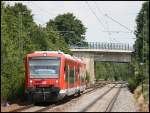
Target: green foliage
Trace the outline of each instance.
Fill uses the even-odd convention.
[[[72,13],[65,13],[67,14],[58,15],[54,20],[50,20],[47,24],[47,27],[49,27],[49,26],[54,28],[55,31],[59,31],[60,34],[64,39],[66,43],[71,45],[74,44],[79,44],[81,45],[86,43],[85,40],[85,35],[84,37],[86,30],[86,29],[80,20],[75,17]]]
[[[132,91],[138,86],[142,84],[142,82],[146,84],[149,84],[149,2],[147,1],[148,2],[144,2],[141,9],[136,18],[136,21],[137,27],[135,31],[136,39],[134,46],[135,50],[135,52],[132,57],[131,68],[132,66],[131,72],[132,70],[132,76],[129,80],[129,89],[130,87]]]
[[[142,62],[144,57],[146,58],[144,59],[149,59],[149,2],[144,2],[142,8],[137,16],[136,20],[137,26],[135,33],[136,37],[135,45],[134,45],[136,53],[136,59],[141,62],[141,60]]]
[[[72,53],[69,49],[68,42],[72,42],[73,43],[78,41],[83,42],[84,42],[85,27],[82,24],[82,22],[73,16],[73,14],[68,13],[63,15],[59,15],[56,17],[54,22],[49,22],[46,27],[42,27],[37,25],[36,24],[33,20],[33,16],[30,11],[26,6],[21,3],[17,3],[13,6],[6,5],[5,2],[0,2],[2,3],[1,8],[1,41],[1,82],[1,101],[5,101],[14,99],[18,97],[22,97],[24,89],[25,76],[24,59],[26,55],[26,54],[30,53],[34,51],[38,51],[42,50],[43,51],[56,50],[60,50],[64,52],[65,53],[72,54]],[[71,34],[56,32],[60,30],[65,31],[71,30],[76,32],[74,33],[76,34]],[[63,29],[58,29],[58,26],[60,26],[63,25]]]
[[[129,78],[128,81],[128,86],[131,92],[135,91],[134,90],[137,86],[137,84],[135,78]]]
[[[90,76],[88,72],[86,70],[86,77],[85,79],[88,83],[90,80]]]
[[[112,80],[116,80],[114,81],[121,80],[127,80],[127,79],[129,75],[129,71],[128,66],[130,65],[123,63],[119,63],[103,62],[97,62],[95,67],[96,69],[96,79],[99,80],[97,79]]]
[[[30,11],[26,6],[21,3],[17,3],[13,6],[6,5],[5,2],[0,2],[2,3],[1,8],[1,60],[1,102],[4,101],[15,99],[22,96],[23,95],[25,78],[25,74],[24,59],[26,55],[26,54],[30,53],[34,51],[47,50],[45,51],[54,50],[60,50],[64,52],[65,53],[72,54],[67,44],[64,39],[58,32],[53,32],[55,31],[55,27],[51,25],[48,26],[44,28],[40,26],[36,25],[36,24],[33,20],[33,16]]]

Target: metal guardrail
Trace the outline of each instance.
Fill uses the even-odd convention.
[[[115,50],[129,50],[133,51],[134,50],[133,47],[128,44],[122,43],[110,43],[96,42],[87,42],[87,44],[83,45],[78,46],[80,45],[72,45],[71,44],[70,49],[100,49]]]

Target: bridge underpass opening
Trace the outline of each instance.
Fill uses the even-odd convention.
[[[90,51],[75,51],[73,52],[74,56],[75,56],[82,59],[86,64],[86,69],[90,77],[90,82],[93,83],[94,83],[95,79],[96,79],[95,76],[94,66],[95,62],[109,62],[118,63],[122,63],[129,64],[131,61],[131,53],[129,52],[130,53],[122,52],[108,52],[98,51],[94,52],[96,51],[92,52],[94,51],[88,52]]]
[[[77,57],[82,59],[86,64],[86,69],[90,77],[90,82],[92,82],[93,83],[95,79],[94,67],[94,63],[95,61],[108,62],[119,62],[130,63],[131,61],[131,55],[134,51],[133,47],[128,44],[120,43],[109,43],[93,42],[89,42],[87,43],[89,44],[80,46],[74,45],[70,46],[70,50],[74,53],[72,54]]]
[[[123,81],[127,81],[131,74],[130,69],[130,63],[114,62],[108,62],[94,61],[94,65],[95,79],[98,80],[109,80],[118,81],[122,80]]]

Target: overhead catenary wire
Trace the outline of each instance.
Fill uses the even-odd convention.
[[[103,16],[103,14],[99,7],[98,6],[94,0],[94,2],[96,7],[99,13]],[[104,18],[104,20],[106,24],[106,20]],[[102,18],[101,20],[103,20]]]
[[[109,39],[113,41],[118,41],[116,39],[111,37],[111,32],[109,32],[109,25],[107,21],[106,20],[105,18],[104,20],[107,27],[106,28],[108,31],[108,35]],[[94,0],[95,5],[98,10],[98,11],[101,15],[105,17],[101,10],[100,9],[95,1]]]
[[[89,1],[85,1],[85,2],[90,10],[96,18],[100,24],[101,24],[104,29],[105,29],[105,27],[99,18],[90,6],[88,2]]]
[[[46,12],[41,10],[36,4],[32,4],[34,3],[30,1],[27,3],[32,6],[30,7],[34,7],[35,8],[42,13],[44,12],[48,18],[50,15],[46,13]],[[35,15],[32,16],[35,16],[35,17],[38,16],[41,18],[40,21],[39,21],[39,17],[38,19],[36,18],[37,19],[36,22],[38,20],[39,23],[42,23],[40,22],[42,20],[44,19],[42,18],[41,17],[41,16],[37,14],[39,13],[36,13],[36,16]],[[43,23],[42,25],[44,25]]]
[[[132,33],[134,31],[132,30],[119,22],[112,18],[113,17],[108,16],[108,14],[105,14],[106,18],[107,17],[116,23],[118,23],[118,24],[126,29]]]
[[[31,3],[32,7],[36,7],[36,9],[38,9],[41,13],[45,13],[48,17],[55,14],[51,13],[50,13],[42,9],[36,4],[34,2],[29,2],[29,5]]]
[[[104,32],[117,33],[121,33],[119,32],[126,33],[130,33],[132,32],[120,31],[104,31]]]
[[[113,31],[113,34],[114,33],[124,32],[125,33],[133,33],[133,30],[130,29],[126,26],[122,24],[116,20],[109,16],[107,15],[109,14],[103,14],[99,7],[97,5],[95,1],[94,0],[95,5],[101,15],[102,14],[104,16],[105,16],[118,24],[125,28],[129,30],[131,32],[118,31]],[[108,29],[108,31],[110,34],[111,30],[110,33]]]
[[[120,31],[117,32],[111,32],[108,27],[108,28],[104,25],[104,23],[102,22],[102,19],[97,16],[96,12],[93,9],[88,2],[85,3],[87,4],[88,8],[91,10],[92,13],[94,14],[95,17],[95,16],[99,23],[101,24],[101,25],[104,29],[107,28],[108,31],[108,34],[109,34],[109,39],[111,34],[111,33],[119,33]],[[33,3],[34,6],[36,6],[39,9],[39,11],[43,12],[49,16],[50,16],[50,13],[46,11],[45,11],[38,6],[38,7],[36,3]],[[94,2],[100,14],[101,13],[103,16],[106,16],[106,14],[104,15],[104,13],[100,10],[100,8],[97,6],[96,2]],[[127,27],[126,26],[123,26],[126,27],[127,30]],[[120,24],[121,26],[122,24]],[[119,24],[119,22],[118,23]],[[129,28],[128,29],[129,30]],[[110,16],[109,16],[110,17]],[[108,24],[108,23],[107,23]],[[110,31],[110,32],[109,31]],[[124,33],[125,33],[125,32]]]
[[[47,12],[46,12],[39,7],[34,3],[32,2],[31,6],[32,5],[33,7],[33,5],[37,7],[35,8],[41,9],[39,11],[41,12],[42,11],[49,16],[50,14]],[[64,32],[69,33],[74,33],[74,31],[56,31],[52,30],[51,32],[63,32],[66,33]],[[46,23],[48,22],[41,24],[41,26],[48,24]],[[30,5],[30,2],[28,2],[29,3]],[[60,24],[60,26],[61,26],[61,25]]]
[[[129,31],[131,32],[119,31],[110,31],[109,29],[108,22],[107,24],[105,19],[105,23],[106,23],[108,27],[107,26],[107,31],[103,31],[106,32],[108,32],[109,38],[111,38],[115,41],[118,41],[114,38],[113,38],[109,36],[113,33],[130,33],[130,34],[134,32],[131,30]],[[106,17],[106,14],[103,13],[97,5],[98,4],[94,1],[96,7],[101,15]],[[116,24],[122,25],[120,26],[124,27],[129,30],[129,28],[124,25],[122,26],[123,25],[122,24],[118,22],[116,21],[114,21],[118,23]],[[109,17],[110,17],[110,16],[109,15]],[[107,18],[108,18],[108,17],[107,16]]]
[[[95,2],[96,7],[101,14],[103,15],[102,11],[100,9],[94,0],[94,4]]]

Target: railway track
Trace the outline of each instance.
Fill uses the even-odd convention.
[[[25,106],[14,110],[12,111],[9,112],[18,112],[23,110],[28,109],[35,106],[33,105],[35,104],[32,104]]]
[[[113,108],[114,104],[115,103],[118,96],[120,92],[123,85],[121,83],[121,85],[118,90],[114,97],[113,97],[111,101],[107,107],[105,111],[106,112],[111,112],[112,108]]]
[[[90,108],[92,108],[95,104],[97,101],[101,101],[104,97],[105,96],[111,91],[118,85],[118,83],[114,83],[115,85],[109,89],[97,98],[93,100],[90,104],[87,105],[89,106],[87,106],[78,112],[88,112]],[[111,111],[116,100],[121,90],[121,88],[123,84],[121,83],[118,90],[117,91],[113,97],[110,101],[108,105],[107,105],[105,110],[102,112],[111,112]]]
[[[75,98],[79,98],[76,96],[73,96],[65,98],[64,99],[55,103],[53,103],[47,106],[43,106],[42,104],[42,106],[38,106],[33,104],[20,108],[12,111],[10,112],[26,112],[30,111],[35,112],[40,112],[45,111],[54,107],[65,103]],[[85,92],[84,92],[80,95],[83,95],[91,92],[99,88],[101,88],[110,83],[111,82],[107,83],[105,82],[106,83],[101,84],[103,83],[98,83],[96,84],[92,87],[90,87],[86,88]]]

